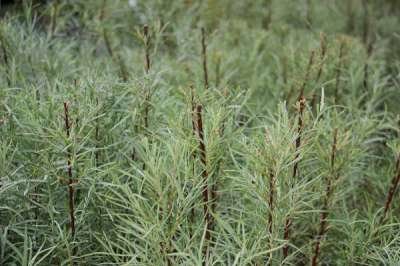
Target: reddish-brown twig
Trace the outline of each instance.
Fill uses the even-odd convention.
[[[306,104],[306,100],[302,94],[301,93],[299,101],[298,118],[298,122],[297,135],[298,133],[295,143],[295,154],[292,178],[292,179],[294,183],[297,178],[298,174],[298,169],[300,156],[301,138],[302,133],[303,129],[303,115],[305,108]],[[284,232],[284,240],[288,241],[289,243],[291,232],[292,220],[290,216],[289,215],[286,219],[285,223]],[[287,243],[283,248],[283,256],[285,260],[289,254],[289,246]]]
[[[148,25],[144,25],[143,30],[144,41],[145,51],[145,70],[146,74],[148,74],[150,70],[150,40],[149,29]]]
[[[324,63],[325,58],[327,50],[326,37],[324,33],[322,32],[321,31],[320,38],[320,62],[318,72],[316,79],[316,81],[317,83],[320,79],[322,74]]]
[[[96,145],[95,156],[95,162],[97,168],[99,165],[99,160],[100,156],[99,145],[100,140],[99,129],[99,117],[96,118],[95,136]],[[99,101],[97,97],[96,100],[96,107],[99,108]]]
[[[337,150],[337,141],[338,129],[335,129],[334,132],[332,148],[331,153],[331,160],[330,158],[331,166],[331,176],[327,178],[326,191],[320,219],[320,226],[319,231],[316,237],[316,241],[314,250],[314,254],[311,262],[312,266],[318,266],[318,258],[319,258],[321,242],[326,233],[327,229],[327,219],[329,212],[329,207],[330,201],[333,191],[332,183],[333,179],[337,179],[337,174],[335,170],[335,162]]]
[[[72,236],[73,238],[75,235],[75,226],[74,205],[74,186],[73,188],[74,183],[72,169],[72,164],[71,160],[72,160],[71,150],[68,146],[67,170],[68,174],[68,180],[69,202],[69,206],[70,224],[70,228]],[[67,102],[64,102],[64,113],[65,127],[67,138],[70,139],[70,135],[71,127],[69,115],[69,107]]]
[[[149,74],[150,68],[150,56],[149,52],[150,46],[150,41],[149,30],[148,25],[144,25],[143,29],[143,33],[145,50],[145,61],[144,65],[146,74]],[[144,118],[144,127],[147,131],[149,127],[149,115],[150,103],[151,93],[148,91],[146,91],[145,99]]]
[[[390,208],[394,195],[395,194],[400,182],[400,152],[397,157],[395,169],[395,174],[392,180],[390,189],[389,190],[386,199],[384,207],[384,210],[381,220],[382,223],[384,221]]]
[[[206,243],[203,253],[205,256],[205,263],[208,259],[208,252],[209,242],[211,239],[211,232],[213,224],[210,207],[209,197],[210,193],[209,188],[209,182],[208,178],[209,176],[207,168],[207,156],[205,143],[204,138],[203,120],[202,113],[202,105],[198,104],[196,107],[196,112],[195,116],[196,120],[195,124],[196,128],[196,134],[198,138],[199,144],[199,149],[198,147],[199,152],[200,160],[203,166],[202,172],[203,184],[202,194],[203,198],[203,203],[204,221],[206,225],[205,239]]]
[[[220,84],[221,76],[221,69],[220,71],[221,65],[221,57],[218,53],[216,57],[215,68],[215,84],[216,88],[218,88]]]
[[[206,35],[204,27],[201,28],[201,32],[202,38],[201,37],[202,53],[203,69],[204,79],[204,83],[205,89],[208,89],[209,85],[208,77],[207,60],[207,50]]]
[[[268,226],[268,230],[270,234],[272,234],[273,224],[273,214],[274,206],[275,188],[275,177],[273,172],[271,171],[270,170],[269,177],[269,198],[268,203],[269,209]]]
[[[297,179],[300,154],[299,152],[301,145],[301,138],[303,127],[303,115],[305,108],[306,104],[306,100],[304,96],[304,92],[310,75],[314,60],[315,52],[314,50],[311,52],[307,68],[304,79],[302,85],[300,89],[300,94],[298,98],[299,107],[298,108],[298,126],[297,131],[298,135],[295,141],[295,154],[292,178],[293,182]],[[290,240],[292,222],[292,218],[288,215],[285,220],[284,231],[284,239],[287,243],[283,247],[283,258],[286,259],[289,254],[289,247],[288,243]]]
[[[195,110],[196,108],[194,96],[194,90],[193,86],[190,86],[191,98],[191,114],[192,132],[193,136],[196,136],[196,121]],[[196,155],[194,150],[191,154],[192,162],[192,168],[193,178],[195,175],[195,157]],[[191,224],[194,224],[195,218],[195,210],[193,205],[191,211],[190,215],[189,220]]]

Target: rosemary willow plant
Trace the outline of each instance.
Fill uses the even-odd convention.
[[[220,0],[198,1],[102,1],[92,0],[60,1],[25,1],[1,7],[0,14],[0,265],[366,265],[400,265],[400,187],[400,124],[398,104],[400,100],[399,9],[395,1],[319,1],[263,0],[241,1]]]

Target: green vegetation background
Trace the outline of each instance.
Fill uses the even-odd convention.
[[[321,247],[314,265],[400,265],[400,198],[395,185],[400,169],[395,160],[400,157],[399,125],[400,79],[400,2],[395,0],[339,0],[331,1],[309,0],[202,0],[157,0],[135,1],[111,0],[72,0],[68,1],[25,1],[15,6],[0,7],[0,265],[303,265],[312,263],[317,245]],[[193,105],[201,105],[206,159],[202,160],[198,123],[199,113],[192,114]],[[201,27],[205,29],[208,87],[205,86]],[[204,204],[209,209],[213,226],[209,228],[203,212]],[[206,184],[213,200],[205,203],[202,193]],[[292,221],[290,236],[285,238],[285,222]],[[302,88],[306,102],[303,111],[299,101]],[[384,210],[389,195],[394,195],[388,210]],[[150,60],[149,71],[145,66],[146,49]],[[148,36],[142,30],[146,23],[149,30]],[[69,120],[67,134],[65,122],[66,112]],[[72,215],[76,230],[70,230]],[[282,252],[286,246],[289,250],[288,257]]]

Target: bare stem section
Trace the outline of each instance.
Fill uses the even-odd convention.
[[[148,25],[144,25],[143,30],[144,41],[145,51],[145,70],[146,74],[148,74],[150,70],[150,40],[149,29]]]
[[[397,157],[395,169],[395,174],[392,180],[390,189],[389,190],[386,199],[384,207],[384,211],[381,219],[382,223],[386,218],[387,214],[390,208],[394,195],[395,194],[400,182],[400,152]]]
[[[268,225],[268,231],[271,235],[272,234],[273,224],[273,215],[274,205],[275,199],[274,201],[275,195],[275,176],[273,172],[271,171],[270,170],[269,177],[269,195],[268,204],[269,208]]]
[[[201,31],[202,39],[201,37],[202,53],[203,69],[204,79],[204,83],[205,89],[208,89],[209,85],[208,77],[207,60],[207,48],[206,37],[205,28],[203,27],[202,26]]]
[[[304,79],[300,89],[300,94],[298,100],[298,110],[297,137],[295,141],[295,154],[292,178],[293,182],[297,179],[300,153],[299,152],[301,145],[301,137],[303,129],[303,115],[306,105],[306,100],[304,96],[304,92],[308,82],[312,67],[314,63],[315,51],[313,50],[310,55]],[[286,259],[289,254],[289,247],[288,242],[290,241],[291,235],[292,219],[289,214],[286,218],[284,228],[284,239],[286,243],[283,247],[283,258]]]
[[[335,162],[337,150],[337,143],[338,129],[335,129],[334,132],[330,163],[331,167],[331,177],[327,178],[326,191],[321,214],[319,230],[317,235],[315,244],[314,253],[311,264],[313,266],[317,266],[320,253],[320,249],[321,243],[326,233],[328,224],[327,219],[329,212],[329,207],[333,191],[332,181],[336,180],[338,176],[337,175],[335,169]]]
[[[147,76],[149,73],[151,64],[150,59],[150,40],[149,29],[148,25],[144,25],[143,30],[143,37],[145,53],[145,61],[144,66],[146,74]],[[147,130],[149,127],[149,119],[150,103],[151,93],[147,90],[145,94],[145,98],[144,117],[144,128]]]
[[[213,224],[213,220],[210,211],[211,213],[210,199],[209,194],[214,195],[209,189],[209,174],[207,168],[207,156],[206,147],[204,139],[203,119],[202,114],[202,105],[197,104],[195,110],[195,115],[193,116],[195,128],[195,133],[197,136],[199,143],[198,149],[201,163],[202,163],[203,167],[201,174],[203,179],[203,190],[202,188],[203,205],[204,221],[206,225],[205,239],[206,243],[203,253],[205,256],[205,261],[208,261],[209,254],[208,252],[209,242],[211,239],[211,232]]]
[[[99,117],[97,117],[95,123],[96,121],[95,132],[95,138],[96,146],[95,155],[95,159],[96,167],[98,167],[99,166],[100,154],[99,146],[100,142],[100,128],[99,130],[100,125],[99,121]],[[96,101],[96,105],[98,109],[99,106],[99,100],[97,96]],[[99,115],[98,113],[97,115]]]
[[[72,164],[71,162],[72,158],[71,152],[69,147],[68,150],[67,166],[68,180],[69,202],[70,228],[72,236],[74,237],[75,233],[75,225],[74,206],[74,190],[73,183],[74,183],[72,171]],[[66,135],[68,139],[70,138],[71,124],[70,125],[69,111],[69,107],[67,102],[64,102],[64,115],[65,125]]]
[[[298,173],[300,155],[299,150],[300,152],[301,142],[301,137],[303,129],[303,116],[306,104],[306,99],[305,99],[303,94],[301,94],[300,97],[299,101],[298,118],[298,125],[297,132],[298,134],[295,143],[295,154],[292,178],[293,182],[297,179]],[[284,229],[284,239],[286,242],[290,242],[291,233],[292,219],[289,215],[286,219]],[[283,247],[283,256],[285,260],[288,257],[289,253],[289,247],[288,243]],[[310,62],[312,62],[311,59]]]
[[[325,57],[326,57],[327,47],[326,35],[322,32],[320,34],[320,62],[318,70],[318,73],[316,78],[316,82],[318,82],[320,80],[322,73],[324,65]]]
[[[68,187],[68,195],[69,217],[70,221],[69,226],[71,234],[72,239],[74,239],[76,231],[75,220],[75,210],[74,193],[75,195],[74,186],[75,182],[73,178],[72,167],[72,154],[71,149],[72,148],[68,147],[67,152],[68,153],[67,158],[67,169],[68,179],[67,183]],[[71,128],[71,124],[69,114],[69,107],[67,102],[64,102],[64,117],[65,127],[67,139],[70,139]],[[76,255],[76,249],[74,246],[72,249],[72,257]],[[70,264],[74,265],[73,258],[72,258]]]

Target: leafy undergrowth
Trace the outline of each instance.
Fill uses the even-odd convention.
[[[1,7],[0,42],[0,265],[348,265],[400,265],[400,211],[398,187],[400,183],[400,124],[398,104],[400,100],[399,21],[400,7],[397,1],[356,1],[278,0],[137,1],[78,0],[74,1],[26,1],[14,6]]]

